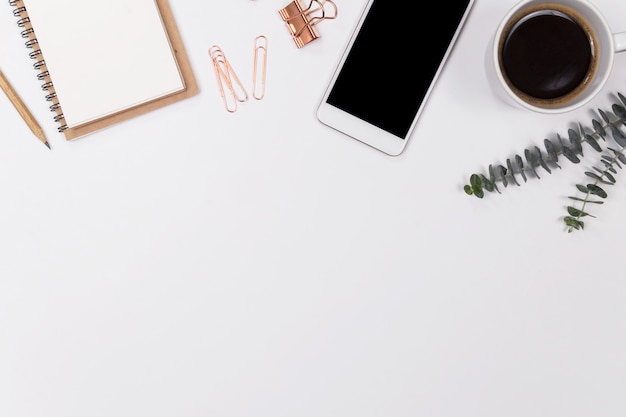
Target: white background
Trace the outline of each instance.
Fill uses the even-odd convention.
[[[562,169],[479,200],[462,192],[469,176],[558,134],[580,122],[589,127],[597,108],[610,109],[614,92],[626,92],[626,55],[618,55],[610,83],[589,107],[561,116],[533,114],[505,106],[493,96],[484,73],[484,53],[492,32],[515,0],[477,0],[419,125],[402,156],[390,157],[326,127],[315,119],[314,111],[365,0],[338,1],[339,17],[319,24],[320,39],[297,50],[277,12],[288,3],[274,0],[170,0],[201,89],[196,97],[69,143],[57,132],[9,6],[0,7],[0,67],[46,130],[52,151],[35,139],[6,98],[0,98],[0,417],[254,417],[462,417],[613,417],[626,415],[626,284],[624,258],[626,251],[626,180],[620,171],[605,204],[594,208],[584,231],[568,234],[562,220],[568,200],[599,156],[587,146],[582,164],[561,163]],[[251,71],[253,38],[262,33],[269,39],[266,97],[246,102],[233,115],[224,110],[207,50],[214,43],[221,47],[244,83]],[[626,30],[626,5],[618,1],[594,0],[615,30]],[[399,19],[415,24],[435,23],[446,16],[404,16],[399,2]],[[428,40],[415,38],[416,60]]]

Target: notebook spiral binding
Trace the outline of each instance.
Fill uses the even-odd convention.
[[[25,45],[30,51],[28,56],[36,62],[32,65],[37,72],[37,79],[44,82],[40,87],[46,92],[45,99],[51,103],[49,110],[55,114],[53,120],[59,124],[57,130],[62,133],[67,127],[53,84],[35,34],[29,19],[27,11],[22,0],[9,0],[9,5],[14,8],[13,13],[17,19],[17,26],[22,29],[21,33],[21,37],[26,39]]]

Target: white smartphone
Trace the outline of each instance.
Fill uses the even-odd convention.
[[[475,0],[453,0],[429,2],[427,6],[423,2],[415,1],[368,0],[317,109],[317,118],[324,124],[390,155],[397,156],[403,151],[439,75],[449,55]]]

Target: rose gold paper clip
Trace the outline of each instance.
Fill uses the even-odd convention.
[[[248,94],[230,64],[225,55],[219,46],[213,45],[208,51],[213,63],[215,73],[220,94],[224,103],[226,110],[231,113],[237,111],[237,102],[244,102],[248,100]]]
[[[252,95],[256,100],[260,100],[264,97],[265,91],[266,72],[267,64],[267,48],[268,44],[266,36],[260,35],[254,39],[254,54],[252,84]],[[257,82],[257,76],[260,75],[261,77],[260,83]]]
[[[337,17],[337,7],[332,0],[312,0],[306,9],[303,8],[299,0],[294,0],[284,8],[279,11],[281,17],[286,24],[288,29],[292,36],[297,47],[300,48],[315,40],[320,36],[315,27],[319,23],[324,20],[330,20]],[[333,15],[327,15],[324,7],[329,3],[333,10]],[[318,7],[314,8],[312,3],[316,3]]]

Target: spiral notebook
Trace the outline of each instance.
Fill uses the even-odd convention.
[[[52,117],[67,140],[72,140],[192,96],[198,92],[197,84],[167,0],[10,0],[26,43],[43,88],[47,92],[46,99],[51,102]]]

